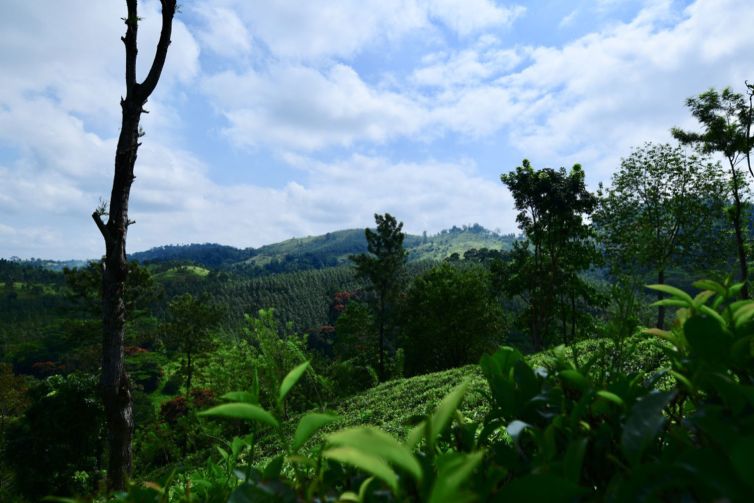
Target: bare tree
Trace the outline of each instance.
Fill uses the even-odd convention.
[[[125,46],[126,56],[126,97],[121,99],[122,124],[115,157],[114,177],[108,211],[104,203],[91,215],[104,238],[106,249],[102,275],[103,343],[101,384],[108,431],[109,454],[108,471],[108,487],[111,491],[124,489],[132,467],[132,453],[131,442],[133,431],[132,400],[128,376],[124,367],[124,340],[126,313],[124,298],[124,287],[128,270],[126,255],[126,238],[128,227],[132,222],[128,219],[128,204],[141,133],[139,124],[142,113],[147,113],[143,107],[156,87],[164,65],[170,41],[173,19],[176,9],[176,0],[161,0],[162,10],[162,23],[161,32],[153,62],[146,78],[140,83],[136,81],[137,35],[139,19],[137,13],[137,0],[126,0],[128,15],[124,20],[127,27],[125,36],[121,38]],[[109,216],[105,224],[102,219],[103,214]]]

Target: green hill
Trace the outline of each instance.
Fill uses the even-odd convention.
[[[139,262],[160,263],[170,262],[179,263],[191,263],[210,269],[228,269],[249,277],[332,267],[348,263],[349,256],[367,252],[367,245],[363,229],[349,229],[327,233],[323,235],[295,238],[257,248],[240,249],[224,245],[212,244],[169,245],[131,254],[130,258]],[[500,235],[476,224],[469,226],[453,227],[433,235],[406,235],[404,243],[410,262],[417,262],[425,260],[441,261],[455,253],[461,256],[468,250],[484,248],[498,250],[510,248],[515,238],[514,234]]]

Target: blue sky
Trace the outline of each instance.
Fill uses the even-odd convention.
[[[744,79],[754,79],[754,13],[749,0],[593,0],[518,2],[487,0],[312,0],[305,2],[261,0],[184,1],[176,21],[166,69],[142,123],[145,131],[132,192],[129,251],[170,243],[219,242],[245,248],[293,237],[371,225],[374,213],[389,211],[405,222],[408,232],[435,232],[453,225],[476,223],[505,232],[515,231],[513,201],[498,177],[529,158],[537,168],[583,164],[591,187],[608,180],[630,150],[646,141],[668,141],[670,126],[694,127],[683,100],[712,86],[742,88]],[[0,6],[0,224],[0,257],[93,258],[103,254],[103,244],[89,215],[101,197],[109,196],[115,143],[120,122],[118,100],[123,90],[123,1],[4,0]],[[140,76],[144,77],[159,32],[159,1],[142,0],[140,5]]]

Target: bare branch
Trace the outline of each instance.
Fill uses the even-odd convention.
[[[107,243],[109,240],[109,234],[106,226],[101,218],[101,214],[98,209],[92,213],[92,217],[101,233]]]
[[[125,46],[126,52],[126,77],[127,96],[131,94],[133,88],[136,83],[136,62],[138,50],[137,45],[138,16],[137,13],[137,0],[127,0],[128,16],[124,20],[127,27],[126,35],[121,38]]]
[[[146,78],[141,85],[142,99],[146,100],[151,94],[156,86],[165,63],[168,48],[171,42],[172,22],[176,9],[176,0],[161,0],[162,8],[162,25],[160,37],[158,42],[155,56],[152,65]]]

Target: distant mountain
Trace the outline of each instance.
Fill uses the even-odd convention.
[[[325,268],[347,263],[350,255],[367,252],[367,245],[363,229],[351,229],[327,233],[323,235],[295,238],[254,249],[241,249],[219,244],[167,245],[132,254],[128,258],[141,262],[159,263],[164,262],[191,263],[213,269],[227,268],[252,276]],[[406,235],[404,244],[409,254],[409,261],[441,260],[456,253],[460,256],[469,249],[508,249],[516,238],[513,234],[501,235],[488,230],[477,224],[469,226],[454,227],[433,235]]]
[[[211,243],[203,244],[175,245],[168,245],[152,248],[146,251],[129,254],[129,259],[142,263],[181,262],[189,262],[212,268],[218,268],[245,260],[253,253],[252,249],[240,249],[230,246]]]

